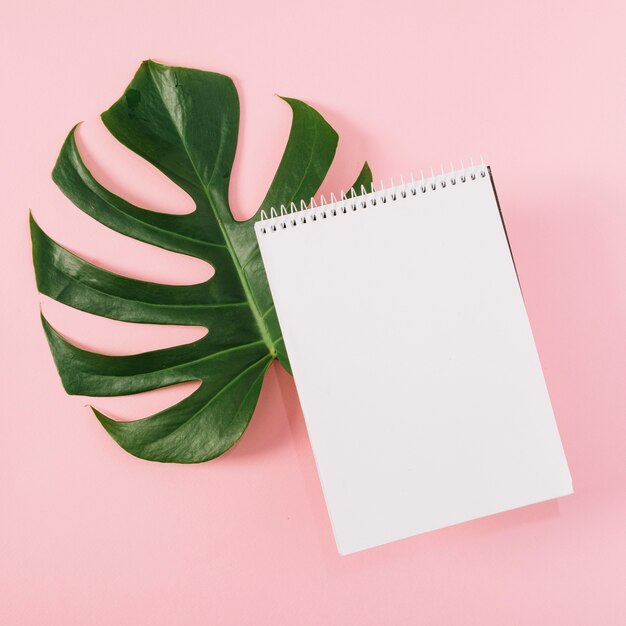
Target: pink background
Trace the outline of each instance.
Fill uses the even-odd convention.
[[[3,7],[0,42],[3,64],[1,184],[2,208],[0,491],[0,622],[10,625],[194,624],[230,625],[529,624],[626,624],[626,211],[624,10],[621,2],[343,2],[334,1],[245,3],[180,0],[90,2],[15,2]],[[208,272],[203,264],[114,235],[72,207],[48,177],[66,132],[81,119],[80,142],[90,166],[103,182],[144,207],[181,211],[189,207],[183,194],[107,136],[97,116],[118,97],[143,58],[219,71],[234,77],[242,102],[242,131],[231,196],[238,216],[249,216],[260,202],[282,153],[290,125],[289,109],[273,93],[303,98],[318,108],[341,134],[338,160],[323,188],[330,191],[351,182],[366,157],[378,179],[483,154],[493,168],[532,323],[575,486],[575,496],[495,516],[343,558],[336,553],[293,382],[277,365],[270,370],[250,429],[229,455],[200,466],[169,466],[139,461],[116,447],[84,405],[91,400],[64,394],[38,321],[39,305],[60,330],[84,346],[122,355],[196,337],[197,329],[157,329],[116,323],[73,312],[39,297],[35,290],[27,226],[28,207],[52,236],[94,261],[128,275],[176,283],[200,281]],[[94,403],[124,419],[146,415],[191,391],[186,387]]]

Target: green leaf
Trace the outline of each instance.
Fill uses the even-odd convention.
[[[369,193],[371,190],[373,179],[372,173],[368,163],[365,162],[357,178],[349,190],[348,196],[352,190],[356,195],[360,195],[364,193]]]
[[[240,223],[233,218],[228,202],[229,182],[236,149],[239,121],[238,93],[231,79],[223,75],[144,61],[122,97],[101,115],[105,125],[119,141],[159,169],[192,197],[196,210],[186,215],[163,214],[140,208],[109,191],[97,181],[85,165],[76,144],[74,129],[69,133],[53,171],[54,182],[77,207],[106,226],[134,239],[204,260],[215,268],[215,275],[204,283],[187,286],[172,286],[123,277],[88,263],[50,239],[31,217],[33,257],[39,291],[60,302],[97,315],[130,322],[204,326],[209,331],[203,338],[185,345],[126,356],[110,356],[81,349],[64,338],[43,319],[43,325],[65,389],[71,394],[103,396],[132,394],[188,381],[201,381],[199,388],[183,401],[150,417],[128,422],[114,420],[93,409],[105,429],[125,450],[139,457],[156,461],[189,463],[209,460],[227,451],[241,437],[254,411],[265,372],[275,358],[289,371],[289,364],[252,224],[258,217]],[[334,158],[338,136],[320,114],[300,100],[282,98],[292,110],[292,125],[286,149],[260,210],[309,199],[318,190]],[[357,184],[372,178],[366,163]]]

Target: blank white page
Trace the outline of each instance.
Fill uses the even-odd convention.
[[[438,528],[571,493],[571,481],[488,169],[478,169],[462,183],[460,171],[429,182],[424,193],[419,184],[407,186],[406,198],[393,189],[256,223],[255,228],[303,411],[339,552],[345,554]]]

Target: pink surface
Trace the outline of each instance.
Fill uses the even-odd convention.
[[[626,360],[625,61],[623,40],[626,18],[622,2],[389,2],[368,6],[361,2],[212,3],[204,1],[93,2],[13,3],[3,7],[0,42],[3,57],[2,158],[2,355],[0,445],[0,622],[8,625],[209,624],[213,625],[546,624],[626,624]],[[141,59],[146,58],[230,73],[240,90],[243,120],[232,197],[238,215],[250,215],[261,199],[282,152],[290,124],[289,110],[273,93],[302,98],[317,106],[342,135],[338,160],[324,188],[331,191],[352,180],[366,157],[380,179],[483,154],[492,166],[576,492],[574,496],[491,517],[344,558],[337,556],[292,379],[275,365],[266,380],[258,409],[243,440],[225,458],[200,466],[168,466],[139,461],[117,448],[84,406],[88,399],[67,397],[62,390],[38,320],[40,298],[35,291],[27,226],[28,207],[51,235],[88,258],[129,275],[181,283],[201,280],[207,270],[199,263],[116,236],[74,209],[48,177],[64,136],[75,122],[86,119],[79,138],[97,177],[138,203],[163,210],[188,210],[187,199],[107,136],[96,116],[121,94]],[[121,354],[193,339],[197,329],[155,329],[97,320],[44,300],[42,309],[61,330],[85,346]],[[190,390],[178,389],[94,403],[120,417],[144,416]]]

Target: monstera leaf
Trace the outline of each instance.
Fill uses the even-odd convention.
[[[126,356],[110,356],[83,350],[66,340],[41,318],[64,388],[71,394],[106,396],[133,394],[191,380],[202,381],[198,389],[180,403],[146,418],[126,422],[114,420],[93,409],[106,431],[129,453],[145,459],[166,462],[194,463],[212,459],[229,449],[242,435],[254,411],[265,372],[275,358],[289,371],[289,364],[252,225],[259,214],[245,222],[235,221],[228,206],[228,186],[237,144],[239,113],[238,93],[231,79],[223,75],[144,61],[123,96],[101,116],[105,125],[120,142],[158,168],[193,199],[196,211],[184,215],[164,214],[137,207],[102,187],[86,167],[77,148],[74,129],[68,134],[53,172],[54,182],[77,207],[106,226],[137,240],[204,260],[214,266],[215,274],[206,282],[189,286],[165,285],[123,277],[90,264],[50,239],[31,218],[34,266],[39,290],[59,302],[97,315],[130,322],[204,326],[209,332],[202,338],[189,344]],[[334,157],[339,137],[319,113],[298,99],[282,98],[292,109],[292,126],[285,152],[260,210],[310,198],[320,186]],[[370,185],[372,176],[366,164],[356,183]]]

